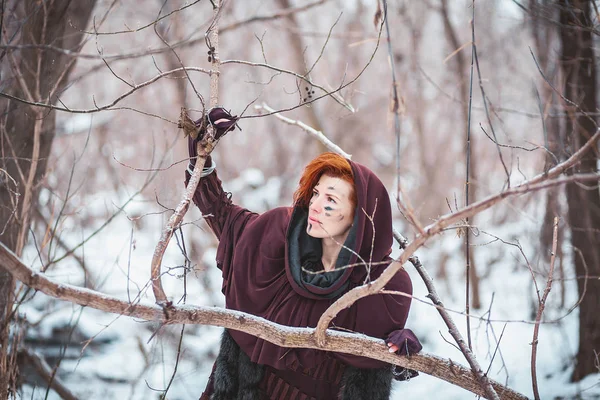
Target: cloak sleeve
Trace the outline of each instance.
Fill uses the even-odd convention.
[[[352,306],[350,310],[355,313],[356,322],[353,331],[377,338],[385,340],[389,334],[393,331],[404,328],[407,320],[411,302],[412,290],[412,283],[408,274],[403,268],[386,285],[385,290],[401,292],[407,295],[380,294],[368,296],[359,300]],[[389,364],[378,360],[341,353],[334,353],[336,357],[345,363],[360,368],[381,368]]]
[[[231,193],[225,192],[222,187],[222,183],[215,170],[214,172],[205,177],[201,178],[193,197],[193,201],[199,208],[208,224],[216,236],[219,241],[216,260],[218,268],[223,269],[223,265],[230,266],[233,255],[233,251],[246,225],[259,215],[246,209],[236,205],[231,201]],[[191,175],[186,171],[186,176],[185,183],[188,184]],[[207,163],[212,162],[208,158]]]

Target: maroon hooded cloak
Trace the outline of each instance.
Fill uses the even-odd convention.
[[[230,194],[223,191],[220,181],[215,172],[202,179],[193,199],[219,240],[216,260],[223,277],[222,290],[226,299],[226,307],[259,316],[280,324],[295,327],[315,327],[321,315],[335,300],[350,289],[377,278],[392,260],[389,256],[393,240],[391,207],[388,193],[381,181],[367,167],[349,160],[353,172],[357,200],[354,222],[345,244],[352,252],[342,249],[335,269],[349,264],[356,266],[318,275],[303,274],[302,267],[313,258],[320,259],[320,240],[311,238],[306,233],[307,209],[280,207],[258,215],[232,203]],[[290,371],[311,371],[310,376],[320,375],[318,371],[328,369],[327,375],[341,374],[340,369],[331,365],[349,365],[361,368],[380,368],[390,365],[381,361],[339,353],[334,353],[310,349],[283,348],[248,334],[230,330],[231,336],[252,362],[266,366],[272,373],[266,385],[272,387],[280,377],[290,382]],[[369,296],[359,300],[351,307],[339,313],[330,327],[352,331],[383,339],[393,331],[404,328],[411,302],[409,297],[385,294]],[[412,294],[412,284],[406,271],[400,270],[384,289]],[[303,384],[300,379],[294,386],[317,398],[310,382]],[[339,377],[330,377],[330,381],[339,383]]]

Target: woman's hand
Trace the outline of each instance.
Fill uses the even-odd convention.
[[[409,356],[417,353],[422,350],[422,346],[415,334],[409,329],[399,329],[401,330],[396,330],[389,334],[386,340],[387,345],[390,353],[397,353],[401,355],[405,355]]]
[[[192,135],[188,136],[188,147],[190,159],[188,170],[193,172],[194,166],[194,161],[197,156],[197,143],[203,139],[206,133],[206,129],[209,124],[214,127],[214,131],[215,139],[219,139],[227,133],[236,128],[239,117],[232,115],[226,110],[220,107],[216,107],[211,109],[208,113],[201,118],[193,122],[197,131],[197,135],[194,139]],[[211,165],[208,159],[207,158],[208,165]]]
[[[389,334],[386,343],[390,352],[408,356],[415,354],[422,350],[422,346],[415,334],[409,329],[399,329],[401,330],[396,330]],[[394,366],[392,370],[395,380],[402,381],[409,380],[419,375],[418,372],[404,367]]]
[[[208,122],[214,127],[215,131],[215,139],[219,139],[228,132],[232,130],[237,126],[237,122],[240,118],[238,116],[232,115],[228,111],[223,108],[219,107],[215,107],[210,110],[208,114]]]

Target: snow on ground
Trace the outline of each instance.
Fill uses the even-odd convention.
[[[77,335],[58,371],[58,377],[82,399],[145,399],[158,396],[168,385],[173,375],[181,326],[163,328],[154,336],[156,324],[53,301],[39,292],[33,299],[22,306],[21,311],[33,325],[30,332],[31,339],[54,337],[61,326],[77,323]],[[539,228],[530,220],[522,218],[517,222],[494,226],[493,219],[483,215],[479,223],[483,232],[476,240],[476,262],[484,276],[481,288],[482,308],[471,313],[483,319],[471,319],[473,349],[480,363],[490,376],[529,397],[533,397],[530,366],[533,329],[535,292],[530,272],[518,248],[495,240],[494,236],[506,241],[520,244],[535,270],[544,271],[544,266],[537,260],[535,242]],[[152,303],[149,281],[149,264],[165,218],[148,219],[141,228],[126,217],[143,214],[146,203],[137,198],[102,233],[91,238],[79,254],[84,255],[98,290],[124,299],[140,297],[142,302]],[[577,300],[575,280],[566,280],[565,306],[559,307],[560,287],[555,282],[544,318],[558,321],[541,325],[538,350],[538,383],[542,399],[575,398],[600,399],[600,373],[574,385],[568,382],[577,345],[578,320],[577,309],[568,315],[568,310]],[[197,399],[203,390],[217,352],[221,327],[186,326],[176,373],[168,393],[168,399]],[[451,231],[427,244],[417,254],[434,279],[447,254],[446,280],[436,279],[437,291],[448,309],[454,310],[453,317],[463,335],[466,330],[466,317],[460,313],[464,308],[464,269],[462,241]],[[423,342],[424,351],[467,365],[461,353],[450,343],[452,339],[439,315],[426,297],[426,288],[412,266],[406,265],[413,281],[415,298],[407,326],[414,330]],[[188,304],[224,305],[220,291],[220,273],[214,265],[215,249],[207,244],[186,280]],[[435,378],[422,374],[411,381],[395,383],[393,399],[434,399],[474,399],[474,394]],[[178,303],[183,293],[182,258],[174,238],[165,255],[163,266],[174,268],[163,280],[165,291]],[[281,184],[275,180],[267,180],[268,191],[255,188],[266,181],[255,171],[248,175],[249,182],[238,181],[233,184],[254,189],[254,199],[250,202],[261,208],[275,206],[272,192]],[[79,266],[72,259],[67,259],[47,272],[52,278],[81,286],[84,277]],[[105,210],[113,212],[128,199],[124,194],[117,196],[107,193],[96,196],[86,209],[88,213],[101,215]],[[99,228],[91,223],[82,233],[73,231],[63,239],[73,245]],[[45,397],[45,388],[26,385],[23,389],[22,399],[40,399]],[[186,235],[201,235],[208,244],[210,235],[197,225],[186,225]],[[40,267],[35,250],[31,245],[23,258],[34,267]],[[545,274],[538,273],[537,278],[541,291],[545,283]],[[95,338],[87,347],[83,345],[85,338]],[[57,396],[52,390],[47,398],[56,400]],[[206,285],[212,288],[213,294],[207,294]],[[203,280],[205,267],[208,278]]]

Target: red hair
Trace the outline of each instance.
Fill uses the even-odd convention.
[[[305,168],[299,182],[299,187],[295,192],[293,197],[295,206],[308,207],[312,194],[314,188],[318,182],[322,175],[326,175],[342,179],[351,184],[352,191],[350,199],[354,208],[357,203],[357,198],[355,189],[353,172],[350,164],[347,159],[335,153],[327,152],[318,156],[309,163]]]

